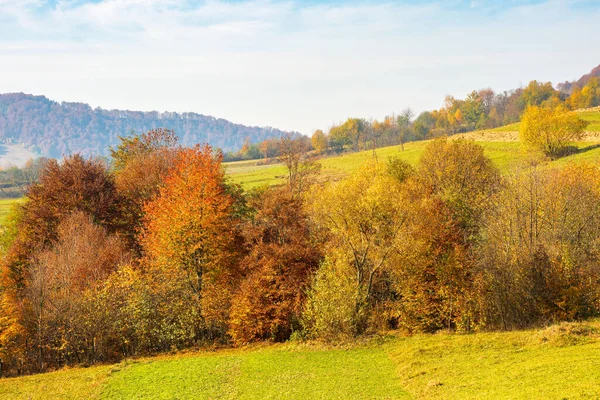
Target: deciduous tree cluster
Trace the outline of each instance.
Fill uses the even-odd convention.
[[[124,357],[218,343],[240,345],[261,340],[284,341],[292,337],[336,340],[388,329],[402,329],[408,332],[433,332],[443,329],[462,331],[511,328],[597,316],[600,310],[600,168],[594,165],[571,165],[556,171],[529,165],[502,177],[477,143],[462,140],[434,139],[415,167],[393,158],[386,162],[374,160],[338,182],[319,182],[314,162],[303,154],[306,144],[290,135],[279,140],[278,150],[289,171],[287,184],[246,192],[226,179],[221,154],[208,146],[178,147],[173,132],[160,130],[123,140],[112,152],[112,165],[76,155],[44,164],[38,183],[29,188],[26,202],[10,217],[2,242],[0,301],[0,358],[10,374],[38,372],[68,365],[115,361]],[[347,127],[359,132],[362,124],[355,120]]]

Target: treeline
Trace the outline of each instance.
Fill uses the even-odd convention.
[[[59,158],[68,155],[78,153],[87,156],[106,156],[109,147],[118,145],[119,137],[128,134],[132,131],[141,132],[164,127],[178,131],[182,145],[188,146],[205,142],[226,150],[240,149],[246,139],[257,143],[266,139],[280,137],[284,132],[270,127],[251,127],[233,123],[226,120],[194,113],[158,112],[142,112],[141,111],[93,109],[85,103],[54,102],[43,96],[35,96],[19,93],[0,94],[0,139],[32,146],[45,157]]]
[[[246,344],[252,341],[302,339],[338,340],[387,329],[427,332],[449,329],[463,332],[520,328],[557,321],[596,317],[600,310],[600,167],[574,163],[556,171],[531,162],[507,176],[501,176],[481,147],[470,141],[439,139],[430,142],[416,168],[394,158],[383,164],[373,161],[340,182],[318,183],[319,166],[306,157],[306,144],[289,134],[279,141],[280,158],[288,170],[287,184],[246,193],[226,179],[221,163],[222,155],[208,146],[178,147],[173,132],[160,130],[122,140],[111,153],[111,165],[77,155],[46,163],[38,182],[29,188],[26,202],[12,212],[1,242],[3,252],[0,312],[0,352],[5,375],[37,372],[69,365],[94,363],[212,343]]]
[[[27,161],[25,165],[21,168],[15,166],[5,169],[0,169],[0,198],[18,198],[23,197],[28,187],[39,179],[39,177],[44,165],[49,160],[46,158],[39,158]]]
[[[423,112],[416,117],[410,108],[405,109],[397,115],[388,115],[380,121],[360,118],[349,118],[344,123],[332,126],[329,131],[317,130],[312,134],[309,150],[319,154],[358,151],[394,145],[402,145],[407,142],[423,140],[476,130],[489,129],[520,121],[525,110],[530,107],[538,107],[550,109],[561,107],[571,110],[600,106],[600,81],[598,77],[590,77],[585,80],[586,84],[581,86],[577,83],[568,85],[569,93],[555,89],[550,82],[543,83],[533,80],[524,88],[497,93],[490,89],[474,90],[463,100],[447,95],[443,107],[437,110]],[[225,161],[232,161],[264,158],[269,161],[278,156],[277,139],[270,139],[254,144],[246,142],[239,151],[225,153]]]

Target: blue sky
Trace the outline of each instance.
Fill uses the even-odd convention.
[[[435,1],[421,2],[240,0],[234,1],[117,0],[0,0],[0,92],[22,92],[45,95],[57,101],[80,101],[107,108],[171,111],[193,111],[251,125],[272,126],[310,134],[314,129],[324,129],[349,117],[380,118],[409,106],[418,111],[440,107],[446,94],[462,97],[471,90],[489,87],[497,91],[512,89],[533,79],[556,82],[579,77],[600,63],[599,31],[600,1]]]

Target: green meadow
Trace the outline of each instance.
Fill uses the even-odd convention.
[[[330,346],[313,343],[264,344],[245,348],[192,352],[124,361],[117,365],[68,369],[39,375],[0,379],[0,399],[45,399],[50,392],[53,399],[457,399],[584,399],[600,397],[600,320],[584,323],[561,324],[542,329],[497,333],[413,335],[392,334],[374,337],[353,344]]]
[[[335,179],[345,176],[369,160],[374,159],[385,162],[392,157],[396,157],[405,161],[412,165],[416,165],[429,141],[406,143],[403,151],[400,146],[393,146],[377,149],[375,152],[371,150],[322,158],[318,161],[322,165],[321,172],[325,179]],[[225,164],[227,172],[235,183],[240,183],[246,190],[265,185],[280,183],[284,181],[286,172],[284,166],[278,163],[266,165],[262,165],[255,160]],[[484,149],[485,153],[504,174],[510,171],[530,156],[521,147],[519,142],[486,141],[477,141]],[[600,159],[600,148],[596,142],[581,142],[576,144],[578,152],[551,162],[549,166],[565,164],[572,161],[588,161],[593,162]]]
[[[375,158],[380,161],[386,161],[391,157],[396,157],[405,161],[412,165],[416,165],[429,141],[421,141],[404,144],[404,150],[399,146],[393,146],[353,153],[345,153],[340,155],[323,157],[319,161],[324,179],[335,179],[345,176],[369,160]],[[487,135],[491,140],[476,140],[484,149],[486,154],[502,172],[508,172],[529,156],[521,147],[519,141],[505,141],[492,139],[497,134],[518,132],[519,124],[515,123],[486,131],[468,133],[467,137],[486,138]],[[264,164],[263,159],[237,162],[226,163],[226,168],[233,181],[240,184],[246,189],[250,189],[266,185],[284,182],[286,172],[285,168],[281,163]],[[587,141],[576,143],[579,152],[549,163],[549,166],[560,165],[573,161],[591,161],[600,160],[600,138]],[[579,112],[580,117],[591,124],[585,129],[589,132],[600,132],[600,110]]]
[[[9,198],[11,199],[0,199],[0,225],[1,227],[4,223],[7,216],[10,212],[13,206],[18,203],[22,201],[23,200],[18,198],[16,199]]]

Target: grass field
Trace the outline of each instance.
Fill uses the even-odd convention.
[[[520,144],[515,139],[519,124],[512,124],[486,131],[472,132],[464,135],[483,146],[486,154],[502,172],[508,172],[528,156],[522,151]],[[262,160],[252,160],[226,163],[227,171],[233,181],[240,184],[246,189],[251,189],[259,186],[279,183],[284,181],[286,172],[285,167],[278,163],[266,165],[259,165]],[[322,158],[318,161],[322,166],[322,175],[328,179],[334,179],[348,174],[370,159],[375,156],[372,150],[350,153]],[[404,150],[399,146],[394,146],[376,149],[377,160],[384,161],[391,157],[397,157],[413,165],[417,163],[429,141],[422,141],[404,144]],[[571,161],[591,161],[600,160],[600,136],[592,135],[590,139],[576,144],[580,152],[553,162],[550,164],[563,165]],[[600,110],[580,111],[580,116],[591,123],[586,131],[600,133]]]
[[[0,199],[0,225],[1,227],[4,223],[6,218],[13,206],[15,204],[22,201],[21,197],[16,199]]]
[[[201,352],[125,361],[117,365],[65,370],[33,376],[0,380],[0,398],[15,399],[218,399],[470,399],[496,399],[500,398],[523,399],[575,399],[598,398],[600,394],[600,320],[585,323],[556,325],[546,329],[500,333],[415,335],[407,337],[396,335],[374,338],[361,344],[335,348],[315,344],[293,343]]]
[[[254,160],[226,164],[227,171],[233,181],[240,184],[246,189],[251,189],[259,186],[279,183],[285,181],[285,167],[281,164],[260,165]],[[508,172],[526,158],[527,154],[522,151],[519,142],[509,141],[477,141],[478,144],[482,145],[486,154],[502,172]],[[318,161],[322,166],[322,174],[328,179],[334,179],[348,174],[373,157],[373,150],[363,151],[362,152],[343,154],[339,156],[322,158]],[[396,157],[413,165],[417,163],[429,141],[406,143],[403,152],[399,146],[384,147],[376,150],[377,159],[384,162],[391,157]],[[571,161],[580,161],[584,160],[591,161],[600,160],[600,148],[596,142],[581,142],[576,144],[579,149],[578,153],[553,161],[549,165],[563,165]]]

